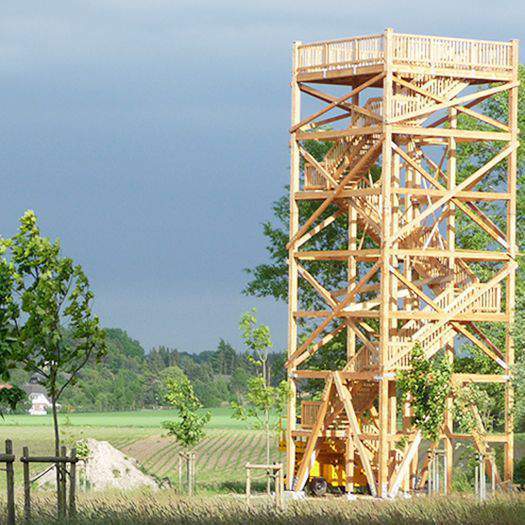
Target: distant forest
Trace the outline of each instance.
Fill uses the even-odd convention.
[[[124,330],[111,328],[106,330],[108,349],[107,355],[99,363],[91,362],[81,371],[78,381],[66,390],[61,400],[62,412],[111,411],[119,411],[161,407],[166,405],[164,385],[167,378],[176,377],[186,374],[191,381],[200,400],[207,407],[218,407],[239,399],[245,391],[248,378],[255,373],[255,368],[243,353],[239,353],[227,342],[221,339],[215,350],[193,354],[162,346],[155,348],[148,352],[135,340],[129,337]],[[272,384],[278,384],[284,377],[284,354],[274,353],[270,356]],[[31,376],[26,372],[16,371],[13,376],[14,383],[21,384],[27,382]],[[29,405],[21,405],[18,411],[25,411]]]

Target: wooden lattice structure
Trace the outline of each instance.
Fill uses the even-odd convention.
[[[479,426],[468,435],[455,432],[450,398],[442,440],[447,458],[447,485],[451,487],[454,440],[472,439],[479,452],[487,458],[487,469],[498,470],[489,449],[498,443],[504,447],[504,471],[494,473],[500,483],[513,479],[512,386],[509,380],[514,357],[510,326],[513,320],[516,260],[515,217],[516,203],[518,43],[486,41],[399,34],[389,29],[378,35],[307,44],[295,43],[293,54],[290,198],[288,375],[290,390],[286,436],[288,490],[302,491],[315,460],[329,451],[339,464],[344,461],[346,490],[352,492],[359,468],[372,494],[386,497],[424,485],[428,469],[421,433],[410,430],[411,403],[396,403],[396,371],[408,367],[411,351],[417,341],[429,359],[443,351],[453,361],[460,341],[467,341],[497,364],[498,374],[452,374],[454,383],[500,383],[505,400],[505,431],[490,435],[481,427],[481,419],[473,406]],[[487,162],[458,179],[456,148],[467,141],[491,152]],[[337,338],[346,340],[345,365],[313,370],[309,364],[320,348]],[[456,223],[461,219],[491,239],[488,250],[475,251],[462,248],[456,240]],[[501,122],[483,113],[478,104],[497,96],[508,101],[508,121]],[[321,401],[303,400],[299,406],[300,382],[311,378],[325,381]],[[346,234],[329,250],[314,250],[316,239],[344,220]],[[499,323],[506,331],[506,346],[500,349],[484,332],[485,323]],[[325,283],[332,264],[344,265],[347,281],[334,290]],[[302,292],[310,286],[324,306],[311,310],[303,307]],[[322,159],[309,152],[307,140],[331,145]],[[506,224],[496,224],[488,209],[489,204],[505,210]],[[460,115],[471,116],[478,125],[462,130]],[[300,201],[316,202],[306,217],[300,213]],[[488,188],[484,182],[499,173],[499,182]],[[427,458],[439,444],[432,443]]]

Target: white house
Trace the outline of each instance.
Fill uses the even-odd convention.
[[[28,411],[30,415],[47,415],[47,410],[51,408],[52,404],[47,395],[46,390],[38,381],[38,377],[32,376],[28,383],[23,386],[24,391],[28,394],[28,397],[31,402],[31,406]]]
[[[28,411],[30,415],[47,415],[47,409],[51,408],[52,405],[45,393],[34,393],[29,395],[29,398],[32,404]]]

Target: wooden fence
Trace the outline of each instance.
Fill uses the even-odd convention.
[[[24,504],[23,518],[25,522],[31,522],[31,485],[51,470],[56,469],[57,516],[61,518],[68,516],[72,519],[76,514],[76,465],[78,461],[75,448],[72,448],[69,457],[66,449],[63,445],[58,456],[30,456],[28,447],[23,447],[23,452],[20,460],[23,466]],[[5,464],[7,497],[6,502],[6,524],[11,525],[16,524],[15,483],[14,466],[16,461],[11,440],[5,440],[5,453],[0,453],[0,464]],[[30,478],[30,466],[32,464],[51,464],[48,468],[37,474],[34,478]],[[68,489],[67,479],[69,478],[69,502],[67,497]]]
[[[247,504],[250,504],[252,496],[252,487],[253,473],[258,471],[263,473],[269,483],[267,486],[267,494],[271,496],[270,489],[270,484],[273,479],[274,483],[274,503],[277,508],[283,508],[284,504],[284,477],[283,466],[281,463],[277,464],[252,464],[248,463],[245,465],[246,471],[246,498]]]

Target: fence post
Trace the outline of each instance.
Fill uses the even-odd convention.
[[[56,481],[56,491],[57,501],[56,499],[57,507],[57,517],[59,518],[63,517],[62,510],[62,502],[60,492],[61,486],[60,481],[61,473],[60,464],[57,457],[54,458]]]
[[[70,458],[71,461],[70,466],[70,476],[69,499],[69,517],[72,518],[76,515],[76,462],[77,464],[76,448],[72,448]]]
[[[31,518],[31,492],[30,469],[30,465],[28,460],[29,456],[29,451],[28,447],[23,447],[23,454],[22,458],[23,466],[24,490],[24,521],[29,522]]]
[[[281,462],[281,467],[279,471],[279,505],[283,510],[284,506],[284,467],[282,463]]]
[[[65,461],[61,461],[60,464],[61,471],[60,484],[60,490],[62,505],[63,516],[67,515],[67,469],[67,464]],[[63,460],[67,460],[67,450],[66,446],[61,446],[60,455],[59,457]]]
[[[191,454],[188,452],[185,457],[186,459],[186,472],[187,488],[187,492],[189,496],[192,496],[192,482],[191,461]]]
[[[14,461],[12,441],[8,439],[5,441],[6,461],[6,470],[7,492],[7,525],[15,525],[15,510],[14,487],[14,470],[13,463]]]

